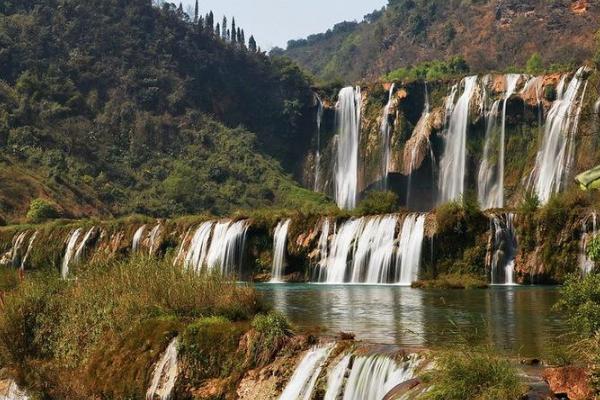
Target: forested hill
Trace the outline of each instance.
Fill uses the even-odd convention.
[[[241,207],[252,207],[283,203],[294,204],[290,193],[311,197],[296,186],[279,165],[282,159],[288,167],[308,144],[312,128],[303,127],[299,118],[313,106],[313,96],[307,79],[295,64],[261,54],[250,35],[232,27],[217,37],[213,13],[197,18],[186,16],[181,8],[167,3],[157,7],[147,0],[19,0],[0,2],[0,218],[14,218],[25,214],[31,200],[39,197],[54,202],[64,216],[119,215],[135,212],[161,216],[205,211],[223,213]]]
[[[474,72],[501,71],[524,66],[533,53],[539,53],[547,68],[554,64],[579,64],[591,56],[594,45],[594,36],[600,27],[600,2],[591,0],[390,0],[386,9],[367,15],[362,23],[348,22],[340,23],[326,33],[312,35],[306,39],[290,41],[285,53],[317,76],[327,81],[338,79],[349,82],[364,78],[374,79],[398,68],[411,66],[426,61],[445,60],[455,56],[463,56]],[[283,53],[276,50],[275,54]]]

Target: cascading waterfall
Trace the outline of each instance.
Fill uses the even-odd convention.
[[[65,252],[61,266],[61,278],[66,279],[69,273],[69,266],[72,259],[75,254],[76,248],[77,243],[82,233],[82,228],[78,228],[71,233],[68,239],[66,248]]]
[[[389,119],[390,117],[390,111],[393,104],[393,96],[396,84],[392,83],[389,90],[388,101],[385,106],[383,112],[381,125],[382,149],[383,149],[382,154],[381,179],[381,186],[383,190],[387,190],[388,184],[389,170],[391,151],[391,128]]]
[[[235,222],[227,220],[219,222],[211,221],[202,223],[196,230],[190,242],[188,249],[184,250],[186,239],[182,242],[178,258],[178,260],[183,260],[184,268],[199,272],[205,271],[210,272],[216,271],[225,276],[228,276],[241,273],[246,236],[248,228],[248,222],[244,220]]]
[[[566,177],[572,157],[571,148],[577,128],[580,115],[580,110],[576,112],[578,103],[582,105],[584,92],[580,99],[577,98],[584,80],[585,67],[581,67],[565,89],[567,76],[563,76],[557,89],[558,99],[553,103],[546,119],[544,136],[542,145],[536,157],[536,164],[532,174],[533,189],[542,203],[546,203],[553,193],[559,192]]]
[[[498,216],[496,215],[492,216],[491,223],[492,240],[491,257],[488,256],[490,264],[491,283],[494,285],[515,285],[515,277],[514,270],[518,244],[514,223],[514,214],[510,213],[506,213]]]
[[[360,87],[346,87],[340,91],[339,98],[336,108],[336,123],[338,132],[337,137],[337,158],[335,180],[335,197],[337,205],[343,209],[352,209],[356,206],[358,187],[358,153],[360,134],[361,110],[362,104],[361,91]]]
[[[322,120],[324,109],[322,101],[320,97],[316,94],[315,94],[318,106],[317,111],[317,122],[316,120],[317,128],[317,149],[315,159],[315,170],[314,187],[314,191],[317,192],[320,190],[320,175],[321,153],[321,130]]]
[[[157,249],[157,241],[160,235],[162,228],[160,224],[157,224],[151,231],[149,237],[149,254],[152,256]]]
[[[177,348],[179,339],[175,338],[171,342],[156,365],[153,374],[150,386],[147,391],[146,396],[146,400],[154,400],[158,399],[163,400],[168,400],[172,399],[174,389],[178,374],[178,353]]]
[[[92,226],[87,232],[78,246],[73,258],[73,261],[77,264],[81,263],[83,259],[85,256],[86,248],[93,236],[96,232],[96,228]]]
[[[288,232],[291,221],[292,220],[289,219],[279,222],[274,232],[273,256],[272,275],[271,283],[281,283],[283,278],[283,274],[285,263],[285,258]]]
[[[21,261],[20,268],[20,269],[24,271],[25,269],[26,264],[30,256],[34,243],[37,238],[39,231],[35,231],[33,235],[31,236],[25,255]]]
[[[327,359],[333,348],[333,344],[329,344],[324,346],[318,346],[308,351],[296,368],[279,400],[310,400],[316,383],[322,369],[324,363]]]
[[[424,113],[426,114],[430,113],[430,106],[429,93],[427,81],[424,81],[424,92],[425,96],[424,105]]]
[[[355,357],[351,369],[343,394],[343,400],[379,400],[384,399],[387,394],[398,385],[411,379],[414,378],[416,369],[419,364],[419,360],[417,356],[413,355],[399,365],[395,361],[388,357],[380,355],[367,356]]]
[[[580,263],[581,274],[584,276],[590,274],[594,270],[595,266],[595,262],[589,257],[587,253],[588,247],[590,243],[598,234],[597,213],[593,212],[587,220],[583,222],[582,227],[582,235],[580,244],[579,265]]]
[[[447,132],[446,143],[440,166],[440,179],[439,183],[440,199],[440,203],[443,203],[459,199],[464,192],[466,167],[466,140],[467,136],[469,112],[471,100],[475,92],[477,81],[477,76],[472,76],[464,79],[464,89],[463,93],[458,100],[455,106],[449,105],[449,101],[452,101],[454,94],[450,96],[446,103],[446,110],[450,112]]]
[[[326,269],[329,257],[329,244],[330,222],[328,218],[325,218],[322,224],[321,229],[321,233],[318,244],[318,247],[320,259],[319,263],[316,269],[316,281],[321,282],[325,281],[326,277]]]
[[[138,228],[134,234],[132,242],[132,252],[136,252],[139,251],[141,242],[146,229],[146,225],[143,225]]]
[[[486,139],[484,149],[484,155],[480,169],[478,179],[478,186],[479,200],[481,205],[484,209],[499,208],[504,208],[504,178],[506,127],[506,114],[508,101],[515,92],[522,75],[514,74],[509,74],[505,76],[506,88],[503,100],[501,129],[498,146],[498,157],[497,166],[494,166],[491,161],[491,152],[495,137],[494,133],[496,124],[496,118],[499,106],[499,102],[494,102],[493,106],[488,115],[486,127]]]
[[[337,400],[343,388],[344,380],[348,367],[352,358],[351,354],[344,355],[342,358],[330,372],[328,376],[327,385],[327,390],[325,395],[324,400]]]
[[[7,258],[3,258],[3,264],[10,265],[16,268],[22,264],[22,248],[26,238],[28,232],[24,231],[13,237],[12,246],[10,251],[7,255]]]
[[[425,215],[412,214],[405,217],[402,229],[398,238],[396,234],[399,217],[395,215],[367,217],[345,221],[331,238],[327,247],[328,234],[322,233],[319,243],[321,258],[317,278],[319,283],[338,284],[350,283],[355,284],[388,284],[393,283],[409,285],[417,279],[419,270],[424,231]]]
[[[396,270],[400,273],[396,281],[401,285],[409,286],[418,279],[419,269],[420,265],[426,215],[413,214],[406,217],[401,232],[399,248],[397,253],[396,266]]]

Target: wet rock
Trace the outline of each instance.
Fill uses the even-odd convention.
[[[383,400],[394,400],[403,398],[409,392],[423,383],[421,379],[415,378],[404,382],[394,387],[391,391],[387,393]]]
[[[551,390],[556,394],[556,397],[561,398],[559,394],[566,395],[569,400],[583,400],[591,398],[592,392],[589,383],[589,376],[584,368],[576,367],[572,367],[549,368],[544,371],[543,377],[549,385]]]

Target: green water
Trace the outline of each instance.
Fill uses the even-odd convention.
[[[263,285],[256,286],[274,307],[285,314],[300,329],[321,329],[324,334],[335,334],[341,331],[354,333],[357,339],[386,344],[394,344],[404,347],[445,348],[469,338],[469,343],[492,344],[499,350],[515,356],[530,357],[540,357],[546,354],[554,339],[567,332],[564,321],[552,308],[558,299],[559,289],[544,287],[495,287],[485,290],[425,290],[391,286],[350,286],[300,285]]]

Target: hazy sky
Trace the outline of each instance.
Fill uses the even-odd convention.
[[[260,46],[267,50],[274,46],[285,47],[288,40],[302,38],[314,33],[324,32],[335,24],[342,21],[361,20],[364,15],[387,4],[387,0],[199,0],[199,6],[201,15],[212,9],[215,14],[216,21],[220,21],[225,13],[229,19],[234,15],[237,24],[245,30],[247,38],[252,33]],[[183,0],[185,10],[189,5],[193,6],[195,0]]]

